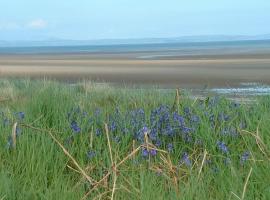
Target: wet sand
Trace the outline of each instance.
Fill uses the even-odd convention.
[[[215,55],[181,56],[166,57],[162,56],[152,57],[150,52],[138,52],[136,53],[92,53],[83,54],[27,55],[0,55],[0,77],[27,77],[38,78],[45,77],[67,81],[75,81],[85,79],[101,82],[132,84],[154,84],[168,86],[175,86],[193,88],[197,88],[206,86],[211,87],[231,87],[236,86],[244,82],[257,82],[265,84],[270,84],[270,54],[266,53],[261,54],[229,55]]]

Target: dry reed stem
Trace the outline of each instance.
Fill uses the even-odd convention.
[[[242,194],[241,199],[242,200],[244,199],[245,195],[248,182],[252,172],[253,168],[251,167],[248,175],[245,182]]]
[[[40,115],[40,116],[30,123],[29,125],[33,125],[33,124],[43,118],[43,115]]]
[[[136,187],[132,186],[132,184],[127,180],[125,176],[121,176],[121,177],[123,180],[124,181],[138,193],[140,193],[140,192]],[[130,193],[132,193],[131,190]]]
[[[107,124],[105,122],[105,130],[107,138],[108,148],[109,148],[110,158],[112,166],[113,168],[114,166],[113,158],[111,144],[110,143],[109,132]]]
[[[153,144],[152,146],[151,143],[148,143],[148,145],[141,145],[141,147],[148,148],[148,150],[157,150],[155,151],[161,152],[167,154],[169,153],[167,151],[156,148]]]
[[[112,191],[111,200],[115,199],[114,198],[114,196],[116,188],[116,183],[117,179],[116,168],[113,172],[113,187]]]
[[[251,135],[255,138],[256,142],[257,145],[260,150],[263,154],[267,156],[267,153],[264,151],[268,151],[266,146],[263,142],[259,135],[258,128],[257,126],[257,133],[255,134],[251,132],[246,130],[243,130],[241,131],[247,133]]]
[[[65,148],[56,138],[51,132],[51,131],[44,129],[37,128],[30,125],[23,124],[23,126],[27,127],[28,128],[32,128],[30,129],[41,131],[41,132],[44,131],[48,133],[54,141],[55,142],[58,144],[66,156],[68,156],[72,161],[78,169],[82,175],[86,178],[91,185],[95,184],[96,182],[96,181],[86,174],[86,172],[82,169],[78,163],[74,158]]]
[[[86,193],[82,199],[83,200],[87,198],[87,195],[88,197],[90,193],[94,190],[105,180],[111,175],[111,171],[109,171],[106,175],[102,176],[104,177],[102,178],[97,182],[95,184],[93,188]],[[116,163],[115,168],[117,168],[125,162],[131,157],[135,155],[141,148],[141,146],[138,147],[138,148],[133,151],[123,159],[117,164]]]
[[[56,143],[60,146],[63,151],[72,161],[84,177],[88,180],[91,185],[94,185],[92,184],[96,182],[96,181],[86,174],[86,173],[80,166],[74,158],[65,148],[52,134],[51,132],[48,132],[49,134]]]
[[[92,150],[93,146],[93,126],[92,126],[90,134],[90,147]]]
[[[115,166],[116,160],[114,163],[113,159],[112,150],[110,141],[109,134],[108,126],[105,122],[105,130],[107,138],[108,147],[109,149],[111,162],[111,166],[113,170],[113,187],[111,196],[111,200],[115,199],[114,198],[115,190],[116,186],[117,174],[116,175],[117,167]]]
[[[174,110],[178,108],[177,106],[180,104],[180,94],[178,93],[180,93],[179,89],[180,88],[176,89],[175,99],[173,105],[172,110]]]
[[[207,150],[205,148],[204,153],[203,160],[202,161],[199,172],[198,176],[198,180],[202,171],[203,166],[205,162],[207,154]]]
[[[237,199],[241,200],[241,198],[233,192],[231,190],[231,194],[233,194]]]
[[[16,136],[17,122],[15,122],[12,129],[12,144],[13,148],[16,148]]]
[[[67,166],[68,168],[80,174],[81,174],[80,171],[77,170],[68,165]]]

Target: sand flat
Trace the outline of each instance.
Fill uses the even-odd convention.
[[[180,57],[176,59],[165,58],[161,59],[137,59],[138,55],[124,54],[115,54],[115,56],[106,54],[61,54],[57,55],[0,55],[0,77],[6,77],[13,76],[20,77],[47,77],[62,80],[71,80],[86,79],[117,83],[138,83],[142,84],[146,83],[157,84],[170,85],[189,86],[193,87],[207,85],[215,87],[220,86],[236,85],[245,82],[253,82],[270,83],[270,56],[241,56],[237,57],[236,55],[223,57],[218,56],[192,57]]]

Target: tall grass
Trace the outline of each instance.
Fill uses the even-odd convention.
[[[252,104],[239,103],[232,102],[223,97],[210,97],[200,100],[191,99],[181,91],[179,95],[175,96],[175,90],[168,90],[136,88],[114,88],[105,84],[101,85],[85,82],[72,85],[64,84],[51,81],[17,80],[0,80],[0,87],[0,150],[0,199],[145,199],[270,199],[270,177],[269,173],[270,165],[269,161],[270,155],[270,97],[257,98],[256,102]],[[19,123],[16,129],[16,145],[11,133],[15,122]],[[159,127],[156,136],[158,140],[152,135],[157,122]],[[178,123],[182,118],[185,125],[180,127]],[[151,117],[155,116],[154,123]]]

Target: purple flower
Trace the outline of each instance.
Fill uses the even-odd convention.
[[[116,129],[117,128],[115,120],[114,122],[113,120],[109,126],[109,130],[112,132],[114,132]]]
[[[116,143],[120,143],[120,139],[121,140],[119,136],[114,136],[113,139]]]
[[[243,121],[241,121],[239,125],[239,128],[242,129],[243,129],[247,128],[247,124]]]
[[[220,141],[218,141],[217,144],[218,149],[222,151],[223,153],[227,154],[229,152],[228,148],[224,142]]]
[[[23,112],[18,112],[17,115],[19,120],[23,120],[25,117],[25,113]]]
[[[8,138],[7,145],[8,150],[9,149],[13,147],[13,141],[11,136],[9,136]]]
[[[101,129],[97,128],[95,132],[96,134],[96,136],[100,136],[102,134]]]
[[[183,126],[182,129],[181,129],[184,134],[187,134],[193,131],[193,129],[188,127]]]
[[[189,107],[185,107],[184,109],[184,113],[187,115],[191,114],[191,109]]]
[[[200,120],[199,116],[195,115],[193,115],[190,120],[191,120],[191,123],[199,123],[200,121]]]
[[[17,125],[16,130],[16,136],[19,137],[17,136],[21,135],[22,131]]]
[[[241,165],[245,165],[243,164],[248,160],[250,156],[250,152],[249,151],[245,151],[241,156],[240,161]]]
[[[170,142],[167,146],[168,152],[171,152],[169,153],[173,152],[173,144],[171,143]]]
[[[142,129],[142,133],[145,134],[145,133],[149,133],[149,131],[148,127],[144,126]]]
[[[155,145],[156,147],[160,147],[162,143],[160,139],[157,139]]]
[[[189,160],[189,156],[187,152],[184,152],[182,156],[182,158],[180,162],[180,164],[184,163],[187,167],[191,167],[192,165],[192,163],[190,159]]]
[[[92,150],[91,150],[87,152],[87,158],[90,159],[94,158],[96,156],[96,152]]]
[[[81,129],[78,125],[77,122],[73,121],[72,120],[70,127],[74,133],[80,133]]]
[[[226,113],[221,113],[218,115],[218,119],[220,122],[227,121],[230,119],[230,116],[225,114]]]
[[[94,113],[95,116],[99,116],[101,113],[101,109],[99,108],[97,108]]]
[[[185,124],[184,120],[185,122],[184,117],[180,116],[179,114],[175,112],[173,115],[173,118],[175,122],[177,122],[180,127],[184,126]]]
[[[145,148],[143,148],[142,151],[142,156],[144,157],[148,157],[149,153],[149,151]]]
[[[157,154],[157,150],[155,149],[151,149],[150,152],[151,157],[152,156],[156,156]]]

